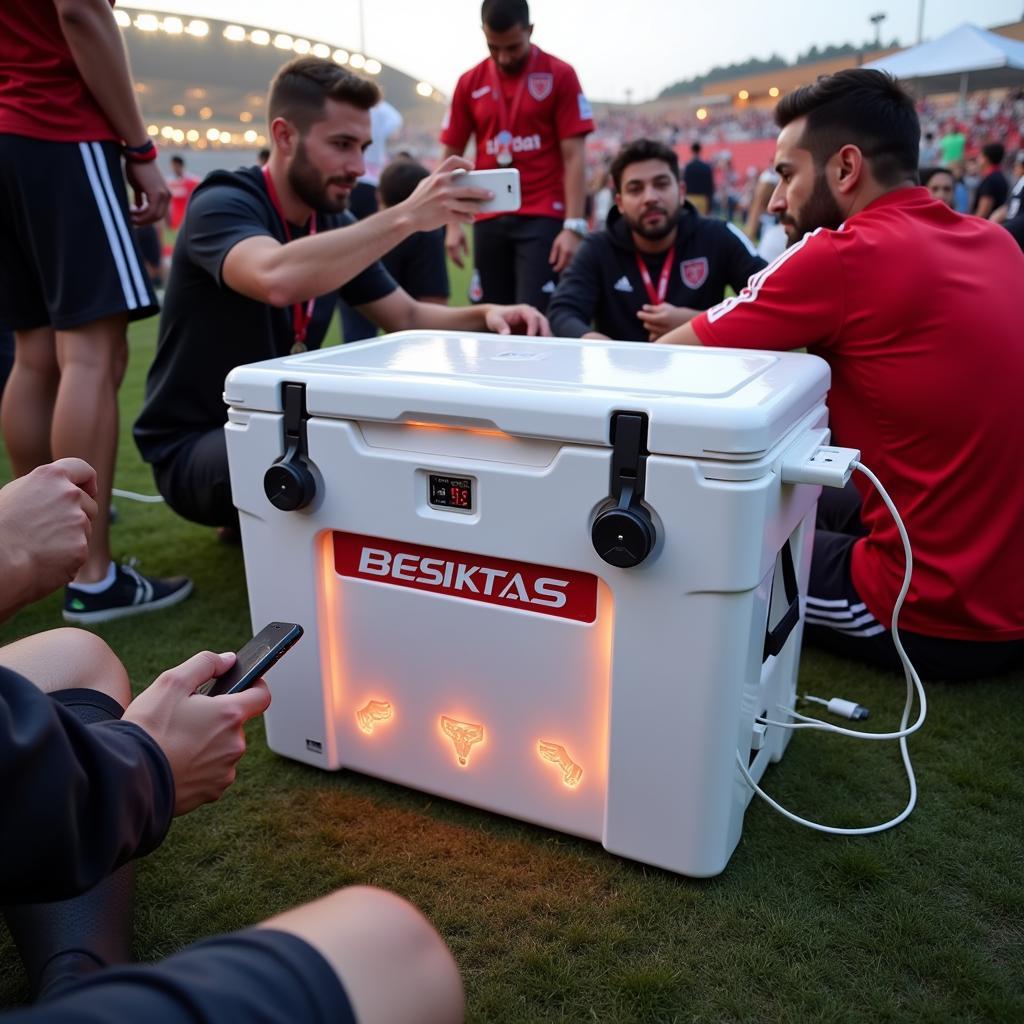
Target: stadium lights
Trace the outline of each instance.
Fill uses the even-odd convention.
[[[283,33],[279,33],[274,37],[273,41],[274,47],[284,50],[289,50],[292,48],[294,41],[290,35]]]
[[[173,134],[173,141],[179,144],[183,143],[185,140],[185,132],[180,129],[176,129]]]
[[[191,143],[197,142],[200,138],[200,133],[194,129],[189,129],[185,134],[187,141]]]
[[[204,120],[208,120],[212,117],[213,113],[212,108],[205,106],[199,109],[199,115],[200,119]]]
[[[258,134],[255,130],[250,129],[245,132],[243,136],[244,140],[248,143],[255,143],[257,138]]]
[[[308,54],[312,46],[309,40],[301,38],[294,40],[292,48],[295,53],[302,55]]]
[[[352,53],[349,58],[349,63],[353,68],[360,69],[364,67],[366,63],[366,58],[361,53]]]
[[[780,92],[779,88],[772,86],[768,91],[768,95],[773,98],[778,97]]]
[[[115,9],[114,14],[115,20],[118,25],[123,28],[129,27],[131,24],[131,17],[124,11],[119,9]]]
[[[364,66],[364,70],[371,75],[376,75],[380,73],[382,69],[381,63],[375,59],[370,58],[366,61]]]
[[[741,89],[738,94],[738,99],[744,101],[749,99],[749,91],[745,89]]]
[[[271,38],[269,32],[261,29],[255,29],[249,35],[249,39],[254,45],[265,46],[269,44]]]
[[[333,60],[340,65],[344,65],[348,63],[350,55],[345,49],[336,49],[333,53]]]
[[[195,37],[199,38],[207,36],[209,32],[209,25],[204,21],[197,19],[193,19],[189,23],[185,30],[189,34]]]
[[[160,26],[159,22],[155,15],[151,14],[139,14],[136,18],[134,23],[136,28],[141,31],[148,32],[157,31]]]
[[[708,111],[703,107],[697,109],[695,115],[698,120],[702,121],[707,119],[708,115]]]
[[[172,113],[176,116],[184,116],[186,109],[183,104],[174,104],[171,109]]]
[[[251,112],[247,111],[242,111],[239,115],[239,120],[243,123],[249,123],[253,120],[253,116]]]
[[[313,55],[322,59],[328,59],[331,55],[330,47],[323,43],[317,43],[312,48]]]
[[[180,18],[174,17],[165,17],[160,25],[163,31],[169,34],[181,34],[185,28]]]
[[[163,138],[168,140],[172,139],[174,134],[174,129],[170,126],[166,125],[161,129],[160,133]]]
[[[229,143],[232,141],[232,137],[231,132],[223,131],[219,133],[219,141],[223,144]]]
[[[206,95],[205,89],[198,87],[191,87],[186,91],[186,95],[190,98],[197,99],[203,99]]]
[[[160,133],[159,125],[151,124],[147,126],[147,134],[152,137],[153,136],[158,136]]]
[[[226,25],[223,31],[224,38],[233,42],[241,42],[245,40],[246,36],[246,32],[243,26],[235,24]]]
[[[416,85],[416,91],[421,97],[429,98],[433,93],[433,87],[428,83],[421,81]]]
[[[218,129],[212,128],[206,132],[206,138],[210,141],[218,141],[220,137],[220,133]]]

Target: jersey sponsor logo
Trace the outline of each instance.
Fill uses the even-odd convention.
[[[553,85],[553,74],[549,73],[532,73],[528,75],[527,83],[527,87],[530,94],[538,103],[548,98],[552,91]]]
[[[471,99],[476,100],[490,93],[491,89],[491,85],[485,85],[476,89],[471,92]]]
[[[619,292],[628,293],[632,293],[634,290],[630,282],[627,277],[624,275],[617,280],[613,286],[613,289]]]
[[[522,153],[540,150],[542,145],[542,140],[539,134],[525,136],[513,135],[510,141],[506,138],[502,138],[501,143],[496,136],[488,139],[485,146],[485,152],[490,156],[496,156],[500,151],[510,150],[514,153]],[[506,136],[508,133],[499,133]]]
[[[468,290],[468,298],[473,303],[479,303],[483,297],[483,293],[480,275],[478,269],[474,268],[471,278]]]
[[[680,272],[683,283],[690,289],[700,288],[707,280],[709,273],[709,265],[706,256],[683,261],[680,265]]]
[[[342,577],[394,586],[588,623],[596,621],[597,603],[597,577],[592,574],[529,563],[336,531],[333,535],[335,570]]]
[[[592,109],[590,104],[584,94],[580,93],[578,96],[578,108],[579,118],[582,120],[592,120]]]

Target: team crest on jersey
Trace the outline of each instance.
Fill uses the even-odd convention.
[[[527,84],[528,90],[531,96],[538,102],[542,102],[551,94],[553,86],[553,74],[549,73],[531,73],[528,77]]]
[[[691,289],[698,289],[705,283],[709,274],[709,265],[706,256],[693,259],[685,260],[680,265],[680,272],[683,283]]]
[[[468,290],[468,296],[471,302],[475,304],[481,302],[483,295],[483,291],[479,271],[474,268],[471,278]]]

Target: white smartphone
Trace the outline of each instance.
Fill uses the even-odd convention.
[[[520,178],[518,168],[499,168],[499,169],[458,172],[460,185],[489,190],[494,193],[494,199],[481,203],[478,212],[488,213],[513,212],[521,207]]]

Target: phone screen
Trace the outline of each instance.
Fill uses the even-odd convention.
[[[272,622],[258,633],[237,652],[235,665],[223,675],[212,680],[198,689],[198,693],[209,696],[238,692],[247,688],[274,665],[303,635],[302,626],[293,623]]]

